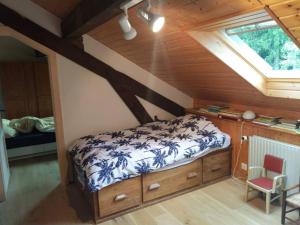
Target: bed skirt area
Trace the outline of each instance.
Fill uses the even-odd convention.
[[[56,142],[51,142],[53,143],[49,143],[34,145],[20,147],[7,149],[7,154],[9,161],[17,160],[21,159],[34,157],[39,156],[49,155],[56,154],[57,152],[57,146]]]

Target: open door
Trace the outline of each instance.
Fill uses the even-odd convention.
[[[2,123],[0,123],[0,165],[0,202],[4,201],[6,200],[8,187],[10,175],[8,160],[5,142],[4,133],[2,127]],[[1,120],[1,116],[0,118]]]

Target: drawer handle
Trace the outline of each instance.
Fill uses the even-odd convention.
[[[127,195],[125,194],[120,194],[116,196],[114,200],[114,201],[118,202],[119,201],[125,200],[127,197]]]
[[[187,178],[189,179],[194,178],[198,176],[198,173],[196,172],[190,172],[189,174],[188,172]]]
[[[155,190],[160,188],[160,184],[159,183],[156,183],[149,185],[148,190],[150,191]]]
[[[212,172],[216,172],[222,169],[220,166],[219,168],[215,168],[210,171]]]

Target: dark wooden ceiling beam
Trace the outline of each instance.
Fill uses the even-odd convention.
[[[153,121],[151,117],[143,106],[139,101],[132,90],[122,85],[121,86],[119,82],[111,81],[113,80],[109,81],[111,85],[117,93],[121,93],[119,95],[123,101],[128,107],[128,108],[139,122],[139,123],[144,124]]]
[[[82,0],[71,12],[67,17],[63,19],[61,26],[63,37],[73,38],[75,39],[90,31],[100,25],[108,21],[117,15],[121,13],[119,6],[125,0]]]

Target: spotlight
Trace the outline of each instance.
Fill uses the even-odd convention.
[[[144,20],[150,27],[153,32],[155,32],[155,33],[160,31],[164,25],[165,21],[165,18],[162,16],[158,14],[153,13],[144,8],[139,8],[138,11],[138,16]]]
[[[123,32],[123,36],[125,40],[131,40],[135,38],[137,34],[136,30],[132,27],[128,19],[128,15],[126,14],[122,14],[118,21]]]
[[[143,1],[145,2],[145,6],[138,9],[137,12],[138,16],[148,24],[152,30],[155,33],[160,31],[164,25],[165,21],[165,18],[161,15],[150,12],[151,5],[150,2],[152,0],[128,0],[124,2],[120,5],[120,9],[124,11],[124,12],[119,19],[119,23],[121,28],[123,32],[123,36],[125,40],[131,40],[136,37],[137,33],[136,31],[131,25],[128,18],[128,9],[138,4]]]
[[[139,8],[137,13],[139,17],[143,20],[149,25],[153,32],[155,32],[155,33],[160,31],[164,25],[165,21],[165,18],[162,16],[161,15],[150,12],[151,6],[151,0],[145,0],[145,5],[146,6]]]

